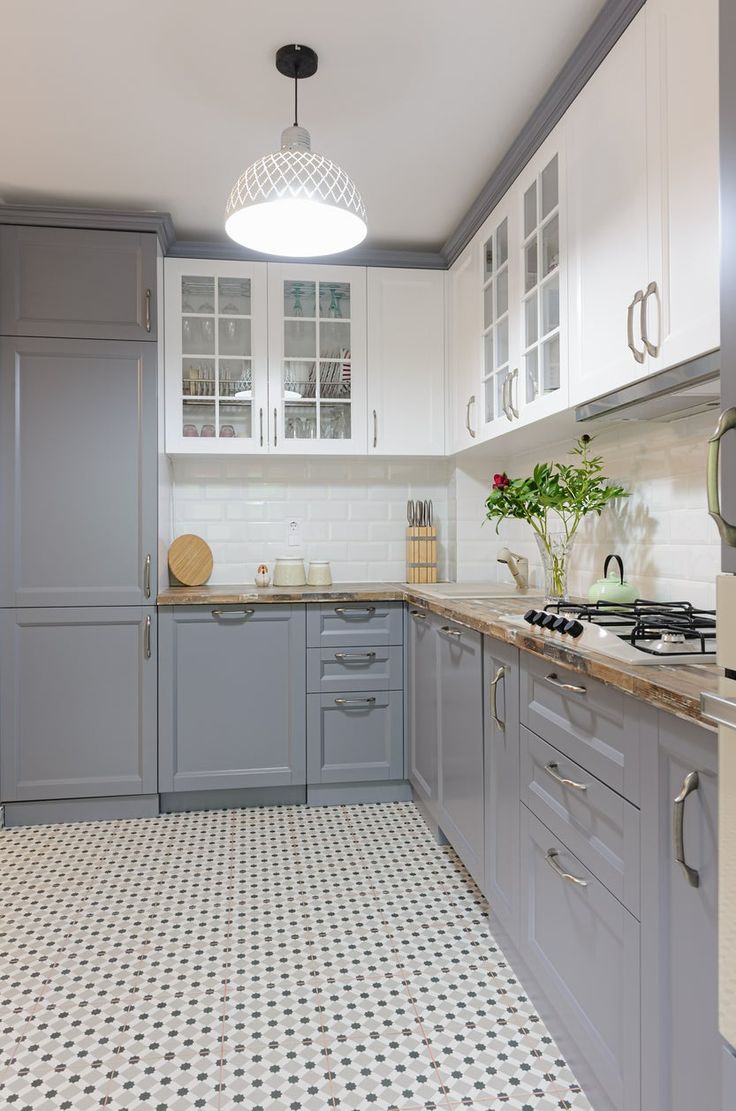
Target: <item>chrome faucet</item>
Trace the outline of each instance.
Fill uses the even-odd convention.
[[[529,566],[527,558],[511,552],[505,547],[499,551],[497,558],[497,562],[507,565],[515,582],[518,591],[524,593],[528,590],[529,580]]]

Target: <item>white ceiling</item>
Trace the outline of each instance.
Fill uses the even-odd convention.
[[[229,188],[252,160],[278,147],[281,129],[291,122],[293,86],[274,69],[274,51],[285,42],[301,41],[315,48],[321,58],[318,74],[300,86],[300,122],[311,130],[313,146],[344,166],[362,191],[369,217],[369,246],[436,247],[450,234],[600,9],[602,0],[342,0],[63,0],[3,0],[3,61],[0,74],[0,197],[8,203],[49,203],[171,211],[179,238],[224,239],[222,216]]]

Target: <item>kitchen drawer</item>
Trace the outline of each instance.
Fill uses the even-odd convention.
[[[309,784],[344,783],[403,779],[403,693],[399,691],[377,693],[368,695],[358,690],[338,695],[311,694],[307,695],[307,780]]]
[[[309,647],[329,649],[384,645],[401,645],[403,641],[403,607],[401,602],[338,602],[334,603],[311,604],[307,608],[307,643]]]
[[[617,1111],[638,1111],[641,1106],[639,1084],[640,1062],[640,924],[594,875],[522,804],[521,809],[521,916],[522,926],[521,951],[537,981],[587,1065]]]
[[[382,691],[403,689],[403,654],[401,646],[378,647],[373,648],[355,647],[340,649],[308,648],[307,653],[307,690],[311,693],[341,693],[345,691]]]
[[[638,919],[640,915],[640,873],[639,810],[615,792],[526,728],[521,727],[521,798],[529,808]],[[560,777],[569,780],[568,784],[559,783]]]
[[[523,652],[520,680],[520,717],[521,723],[633,803],[639,804],[640,763],[639,759],[641,715],[638,704],[621,692],[585,675],[564,669],[557,664]]]

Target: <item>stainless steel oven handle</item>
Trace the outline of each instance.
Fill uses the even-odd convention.
[[[675,861],[681,866],[689,884],[697,888],[699,884],[699,874],[697,870],[688,865],[685,859],[684,838],[684,815],[685,801],[690,794],[698,789],[699,783],[699,776],[697,771],[692,771],[684,777],[680,791],[673,801],[673,833]]]
[[[550,849],[546,851],[545,859],[554,872],[561,878],[568,882],[581,887],[588,887],[588,881],[565,871],[557,862],[559,851],[555,849]]]
[[[707,470],[707,510],[717,525],[721,538],[725,544],[736,548],[736,525],[729,522],[722,516],[721,512],[719,486],[719,468],[720,442],[725,433],[736,428],[736,407],[731,407],[721,413],[714,433],[708,441]]]
[[[550,762],[545,765],[545,772],[558,783],[562,786],[584,792],[588,790],[588,785],[563,776],[559,772],[559,765],[555,762]]]
[[[553,672],[545,676],[545,681],[558,688],[572,693],[584,695],[588,692],[585,686],[564,682],[559,679],[556,673]]]

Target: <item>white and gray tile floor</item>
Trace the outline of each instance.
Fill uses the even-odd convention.
[[[508,1111],[592,1110],[489,930],[485,901],[451,849],[436,845],[412,803],[315,809],[291,807],[170,815],[155,819],[24,828],[0,833],[0,1106],[9,1110],[84,1111],[91,1109],[309,1111],[365,1109],[411,1111],[504,1108]]]

